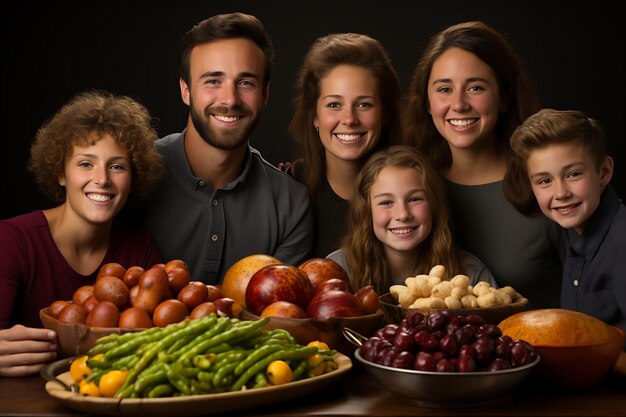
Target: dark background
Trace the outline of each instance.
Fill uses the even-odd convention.
[[[261,19],[272,38],[276,51],[276,61],[271,84],[269,105],[250,142],[272,163],[294,159],[295,147],[287,132],[291,112],[295,78],[304,54],[314,38],[333,32],[362,32],[379,39],[388,49],[404,88],[428,38],[446,26],[468,20],[483,20],[507,36],[524,61],[546,107],[581,110],[598,119],[606,130],[610,152],[616,163],[613,184],[621,197],[626,196],[625,151],[619,148],[626,116],[626,73],[623,29],[626,21],[625,3],[621,1],[485,1],[343,0],[307,2],[274,0],[170,1],[62,1],[38,2],[26,0],[12,5],[13,12],[3,11],[2,26],[1,150],[0,219],[51,206],[51,202],[41,195],[26,167],[30,144],[38,127],[76,93],[89,88],[98,88],[135,97],[148,107],[158,122],[159,135],[181,131],[186,122],[187,109],[180,99],[176,58],[176,45],[181,36],[196,23],[213,14],[236,11],[254,14]]]

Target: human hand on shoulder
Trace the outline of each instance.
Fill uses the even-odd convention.
[[[277,168],[281,171],[289,174],[293,169],[293,166],[291,162],[287,162],[283,163],[282,162],[277,164]]]
[[[56,358],[57,341],[55,332],[48,329],[32,328],[17,324],[10,328],[0,330],[0,377],[16,377],[30,375],[39,372],[47,363]]]

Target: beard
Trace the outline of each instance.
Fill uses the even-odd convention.
[[[246,144],[252,132],[256,127],[260,120],[260,113],[255,114],[249,109],[242,106],[237,106],[231,109],[231,113],[235,113],[239,116],[245,116],[238,126],[228,129],[217,129],[211,125],[210,120],[211,114],[228,115],[229,109],[222,106],[214,106],[206,108],[203,112],[195,108],[190,100],[190,113],[193,125],[199,134],[207,144],[218,149],[225,150],[233,150],[238,149]]]

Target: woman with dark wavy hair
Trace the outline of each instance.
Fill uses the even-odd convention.
[[[465,22],[446,28],[431,39],[415,68],[407,95],[403,125],[411,143],[424,152],[444,178],[450,205],[453,233],[458,244],[480,258],[492,272],[500,285],[511,286],[527,298],[533,307],[557,307],[559,303],[563,231],[542,217],[526,217],[517,211],[507,199],[515,197],[517,191],[511,179],[521,169],[513,157],[509,141],[512,133],[525,119],[538,110],[538,102],[521,60],[503,35],[483,22]]]
[[[40,328],[39,311],[57,300],[71,300],[74,293],[80,287],[93,284],[102,265],[113,262],[119,263],[126,268],[136,265],[147,268],[161,262],[161,256],[151,236],[144,231],[130,227],[115,218],[128,201],[143,200],[155,185],[162,170],[161,158],[155,147],[157,135],[147,108],[128,96],[116,96],[98,90],[78,94],[39,129],[32,147],[29,166],[41,189],[60,205],[0,221],[0,376],[21,376],[35,373],[56,356],[57,339],[54,331]]]

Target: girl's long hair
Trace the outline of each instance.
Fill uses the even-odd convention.
[[[348,231],[342,247],[351,276],[353,289],[372,284],[379,294],[387,293],[394,280],[403,279],[407,277],[390,277],[390,270],[385,254],[383,245],[374,234],[370,192],[380,172],[387,167],[416,169],[422,182],[428,202],[432,211],[432,229],[430,235],[414,249],[417,264],[414,274],[427,274],[434,265],[440,264],[446,266],[446,277],[449,278],[457,274],[464,273],[459,252],[453,240],[449,224],[447,199],[443,180],[421,152],[412,147],[398,145],[375,153],[366,163],[357,179],[353,199],[350,204]]]

